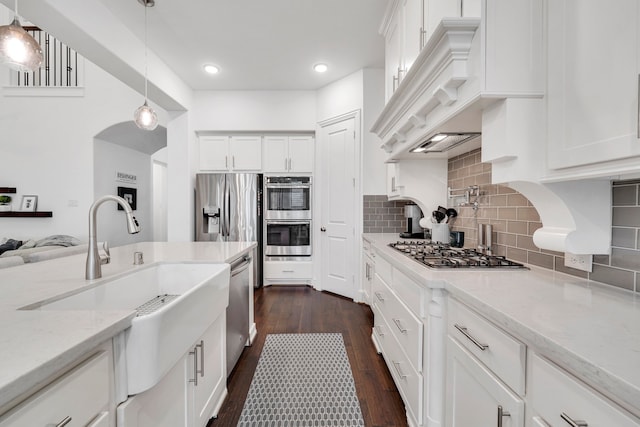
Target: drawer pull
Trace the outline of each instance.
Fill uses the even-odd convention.
[[[292,270],[282,270],[283,273],[293,273],[296,271]]]
[[[510,417],[510,413],[506,411],[504,411],[502,406],[500,405],[498,405],[497,418],[497,427],[502,427],[503,425],[503,417]]]
[[[405,334],[407,331],[407,329],[403,327],[399,319],[392,318],[393,321],[397,327],[400,331],[401,333]]]
[[[200,371],[199,372],[202,378],[203,376],[204,378],[204,371],[205,367],[204,363],[204,341],[202,340],[201,339],[200,344],[196,345],[196,347],[200,347],[201,355],[200,359],[201,367]]]
[[[374,328],[375,330],[379,336],[384,336],[384,333],[382,333],[382,328],[378,325],[374,326]]]
[[[580,420],[573,420],[570,416],[563,412],[560,417],[565,421],[572,427],[588,427],[588,423],[586,421]]]
[[[455,328],[459,331],[466,337],[475,345],[482,351],[485,351],[489,346],[490,345],[481,343],[469,333],[466,327],[455,324]]]
[[[66,416],[64,419],[57,424],[56,425],[55,427],[63,427],[67,425],[72,421],[72,417],[70,416]]]
[[[384,299],[381,293],[380,292],[376,292],[374,293],[378,300],[382,302],[384,301]]]
[[[194,387],[198,385],[198,377],[197,377],[200,372],[198,369],[198,363],[197,346],[192,349],[194,350],[189,352],[189,355],[193,355],[194,359],[194,370],[193,375],[194,373],[194,377],[193,379],[189,379],[188,382],[193,383],[194,383]]]
[[[400,378],[406,378],[407,376],[407,375],[403,373],[400,367],[400,363],[395,361],[392,361],[393,364]]]

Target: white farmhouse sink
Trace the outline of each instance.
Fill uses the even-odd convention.
[[[91,289],[33,308],[44,310],[85,310],[136,309],[154,299],[158,309],[148,313],[140,309],[130,328],[125,331],[128,395],[137,394],[154,386],[180,359],[221,313],[224,313],[228,304],[230,269],[228,264],[166,263],[153,265],[112,280],[107,279]]]

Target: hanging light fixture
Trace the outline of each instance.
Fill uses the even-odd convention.
[[[43,59],[43,54],[40,46],[38,42],[22,28],[18,16],[18,9],[17,0],[15,0],[14,19],[9,25],[0,26],[0,61],[9,67],[20,72],[34,71],[38,69],[42,63]]]
[[[148,104],[148,92],[147,63],[147,8],[155,5],[154,0],[138,0],[145,8],[144,36],[145,46],[145,99],[144,104],[134,111],[134,120],[137,126],[141,129],[150,131],[155,129],[158,124],[158,119],[156,113]]]

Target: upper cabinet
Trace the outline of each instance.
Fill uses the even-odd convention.
[[[311,136],[265,136],[263,143],[263,170],[267,173],[313,173],[314,151],[314,138]]]
[[[636,0],[617,0],[613,2],[574,0],[555,0],[547,2],[548,54],[547,132],[548,150],[547,164],[550,169],[569,168],[640,156],[639,123],[639,103],[640,3]],[[557,171],[561,174],[576,175],[608,174],[625,171],[630,165],[604,165],[600,164],[590,174],[586,168],[576,171]]]
[[[200,150],[200,170],[205,171],[219,171],[223,172],[232,171],[238,172],[249,171],[255,172],[262,170],[262,137],[258,136],[200,136],[199,140]]]

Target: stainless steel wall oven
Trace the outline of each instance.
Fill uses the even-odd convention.
[[[288,220],[311,219],[312,215],[312,204],[311,177],[307,176],[270,176],[265,178],[265,220]]]
[[[312,231],[311,220],[266,220],[265,225],[265,255],[268,257],[274,256],[283,257],[290,257],[311,256],[312,252]]]

